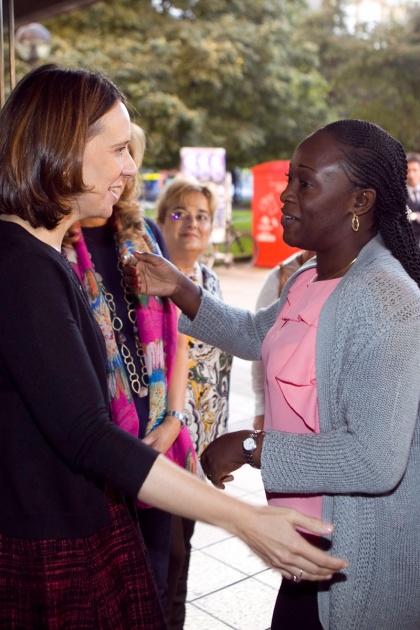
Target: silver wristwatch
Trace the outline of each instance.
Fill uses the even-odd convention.
[[[185,414],[181,412],[175,411],[167,410],[165,414],[167,416],[172,416],[176,418],[180,421],[181,425],[181,428],[185,426],[186,424],[185,418]]]
[[[251,467],[255,468],[259,468],[255,463],[253,459],[253,455],[258,445],[257,438],[260,434],[264,434],[266,432],[259,430],[255,430],[243,441],[242,446],[246,461]]]

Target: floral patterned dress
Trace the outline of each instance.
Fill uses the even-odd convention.
[[[232,356],[214,346],[202,342],[191,337],[187,337],[188,359],[188,381],[185,406],[186,422],[198,456],[200,456],[209,443],[226,431],[229,409],[228,402]],[[200,263],[194,278],[206,290],[218,298],[222,298],[220,283],[215,273],[207,267]]]

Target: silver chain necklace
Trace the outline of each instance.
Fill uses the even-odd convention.
[[[127,306],[128,319],[133,326],[134,337],[136,349],[136,354],[139,360],[141,368],[140,376],[137,372],[135,364],[129,348],[126,344],[126,337],[123,331],[123,322],[117,314],[114,295],[106,289],[101,278],[100,282],[105,300],[106,300],[111,316],[111,323],[119,349],[125,365],[132,390],[137,397],[142,398],[148,395],[148,376],[144,353],[141,344],[134,306],[134,301],[129,291],[125,285],[122,278],[120,283],[123,290],[124,300]],[[122,266],[120,260],[117,265],[118,269],[122,274]]]

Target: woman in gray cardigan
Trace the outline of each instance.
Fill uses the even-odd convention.
[[[265,336],[276,326],[298,285],[335,283],[322,305],[316,324],[315,369],[319,428],[305,434],[272,430],[255,434],[244,431],[224,435],[209,446],[201,460],[207,475],[217,487],[232,479],[231,472],[247,463],[260,468],[267,493],[301,496],[322,495],[322,515],[335,523],[330,552],[347,558],[350,566],[328,584],[319,582],[316,593],[305,580],[305,566],[298,567],[282,584],[274,612],[272,628],[303,628],[331,630],[418,630],[420,626],[420,436],[419,421],[420,383],[420,253],[407,217],[406,161],[403,147],[378,126],[361,121],[350,120],[333,123],[315,132],[298,146],[290,162],[289,184],[281,196],[285,242],[298,248],[315,250],[318,256],[290,279],[277,303],[255,314],[227,306],[198,289],[162,262],[147,255],[137,255],[137,282],[148,291],[169,295],[184,312],[180,324],[183,331],[245,359],[259,359]],[[267,378],[266,394],[276,400],[276,379]],[[279,353],[268,360],[282,360]]]

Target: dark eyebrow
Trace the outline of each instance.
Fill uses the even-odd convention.
[[[298,167],[310,170],[316,173],[318,172],[317,170],[309,166],[307,166],[303,164],[298,164]]]

